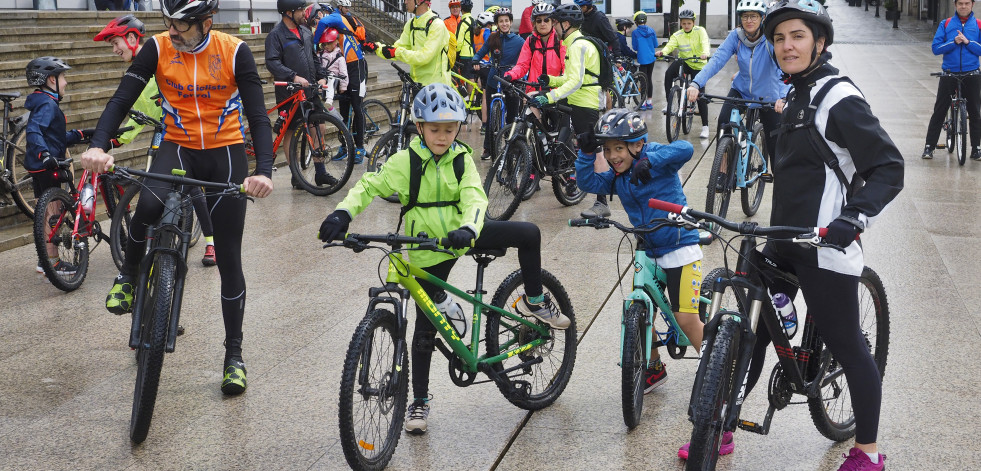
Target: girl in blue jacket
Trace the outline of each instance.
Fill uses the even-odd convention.
[[[591,131],[579,136],[580,149],[576,163],[576,176],[578,185],[585,193],[618,194],[631,223],[635,226],[649,226],[654,219],[667,217],[667,212],[648,207],[649,199],[654,198],[686,206],[687,202],[678,173],[681,168],[693,156],[693,147],[688,141],[678,140],[668,145],[647,142],[647,124],[638,112],[620,108],[606,112]],[[671,226],[643,235],[647,254],[667,273],[667,289],[678,324],[696,349],[701,349],[703,325],[698,315],[699,291],[702,279],[701,266],[702,252],[698,244],[699,236],[696,230]],[[654,349],[646,373],[646,394],[664,382],[666,372],[658,354]],[[593,166],[600,144],[611,169],[601,173],[595,172]]]
[[[766,12],[766,6],[763,0],[740,0],[736,8],[742,26],[732,31],[716,51],[708,63],[695,77],[687,92],[689,102],[697,99],[700,87],[704,87],[709,79],[722,69],[734,54],[736,56],[739,69],[727,96],[753,100],[772,101],[783,100],[790,87],[781,80],[782,72],[772,57],[773,46],[765,39],[761,26],[762,20]],[[761,110],[760,117],[765,133],[765,145],[764,156],[768,161],[775,144],[775,137],[770,134],[780,126],[780,115],[772,109]],[[718,129],[729,120],[732,108],[731,104],[726,103],[719,112]],[[723,168],[720,173],[720,181],[725,181],[723,175],[727,169]]]
[[[653,106],[651,100],[651,95],[653,87],[652,76],[653,69],[656,58],[655,51],[659,44],[658,43],[656,32],[646,24],[647,20],[647,15],[644,11],[639,11],[634,14],[634,20],[636,27],[632,34],[632,48],[636,51],[638,64],[640,65],[640,71],[646,83],[646,95],[644,103],[637,109],[644,110],[652,110]]]

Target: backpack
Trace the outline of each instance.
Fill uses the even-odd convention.
[[[400,231],[403,218],[410,210],[416,207],[440,207],[453,206],[460,212],[459,205],[459,200],[419,203],[418,198],[421,182],[422,173],[424,172],[424,164],[421,158],[412,147],[408,147],[410,158],[409,199],[408,203],[401,208],[400,213],[398,226],[396,232]],[[461,153],[455,156],[452,164],[454,173],[458,183],[462,181],[464,170],[464,160]]]
[[[813,150],[821,156],[827,166],[833,171],[840,183],[846,190],[846,201],[850,200],[855,191],[864,186],[864,182],[857,173],[853,177],[851,184],[840,167],[840,163],[836,155],[818,131],[815,124],[815,116],[819,106],[829,91],[840,82],[847,82],[857,89],[859,88],[847,77],[836,77],[828,81],[814,96],[811,102],[803,111],[803,117],[795,124],[785,125],[774,133],[781,133],[793,129],[806,129],[808,142]]]
[[[591,42],[598,52],[600,57],[600,70],[598,74],[587,69],[585,73],[597,78],[598,82],[594,84],[583,85],[583,87],[590,86],[599,86],[605,89],[614,89],[614,79],[612,62],[610,58],[610,54],[607,45],[601,40],[597,38],[584,35],[575,39],[574,42],[582,39]]]

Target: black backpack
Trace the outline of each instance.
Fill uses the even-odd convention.
[[[421,157],[417,154],[415,150],[409,147],[410,161],[410,171],[409,202],[400,209],[400,217],[396,233],[400,230],[403,218],[410,210],[416,207],[442,207],[451,206],[456,207],[458,213],[461,212],[459,208],[460,199],[449,201],[426,202],[422,203],[418,202],[418,196],[420,188],[422,175],[424,171],[424,164]],[[464,153],[460,153],[453,158],[453,170],[458,183],[462,181],[462,177],[464,172]],[[427,163],[433,161],[431,158]]]
[[[600,57],[600,70],[598,74],[594,71],[586,70],[586,74],[597,77],[599,83],[595,84],[582,85],[585,86],[599,86],[605,89],[613,89],[614,85],[613,66],[608,47],[605,42],[597,38],[584,35],[575,39],[574,42],[583,39],[591,42],[598,52]]]

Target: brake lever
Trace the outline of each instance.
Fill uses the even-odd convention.
[[[795,237],[791,241],[798,244],[818,248],[829,248],[834,249],[842,253],[846,253],[845,249],[836,245],[823,242],[818,234],[814,232],[800,235]]]
[[[687,218],[683,215],[676,213],[668,213],[667,219],[672,223],[679,226],[689,229],[697,229],[701,228],[701,224],[694,220]]]

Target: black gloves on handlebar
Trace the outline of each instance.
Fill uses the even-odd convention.
[[[322,241],[328,243],[341,238],[347,233],[349,224],[352,220],[349,214],[343,210],[336,210],[325,218],[320,227],[318,238]]]
[[[826,234],[824,238],[825,242],[844,248],[848,247],[851,243],[855,241],[857,236],[862,232],[862,228],[857,226],[846,218],[839,217],[833,221],[828,225]]]
[[[652,166],[648,158],[641,158],[636,160],[635,160],[629,182],[635,185],[642,184],[646,184],[651,181],[652,177],[650,171]]]
[[[579,148],[583,152],[589,154],[595,154],[601,145],[601,142],[597,140],[594,131],[591,129],[576,136]]]
[[[58,169],[59,165],[57,160],[46,151],[45,151],[40,154],[41,165],[44,169],[53,171]]]
[[[550,82],[549,76],[546,74],[541,74],[538,78],[537,82],[539,86],[543,88],[548,86]]]
[[[475,233],[470,229],[466,227],[462,227],[458,229],[451,231],[446,235],[450,242],[451,248],[456,249],[462,249],[471,247],[473,242],[476,237]]]

